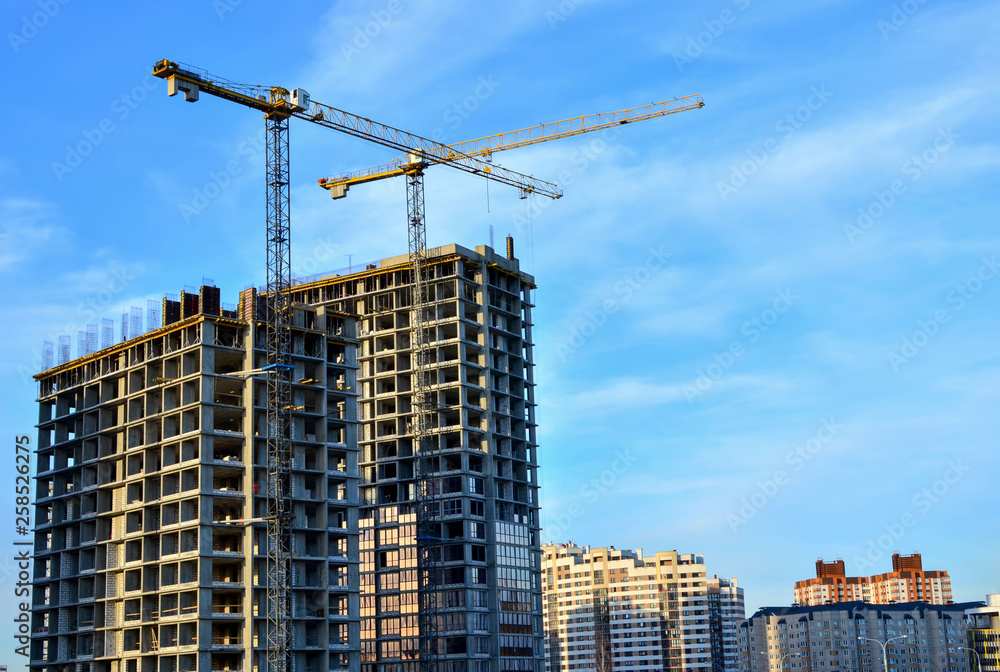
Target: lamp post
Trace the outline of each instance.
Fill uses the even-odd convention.
[[[982,671],[980,655],[976,649],[967,647],[957,647],[957,649],[961,650],[963,649],[972,652],[975,656],[977,664],[976,669],[980,672]]]
[[[886,649],[889,643],[897,639],[905,639],[908,635],[903,635],[888,639],[884,643],[877,639],[860,636],[858,638],[859,640],[870,641],[874,641],[881,646],[883,653],[883,662],[884,672],[888,672],[888,666]]]

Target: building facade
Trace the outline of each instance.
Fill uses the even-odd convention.
[[[546,671],[596,670],[603,672],[634,670],[739,670],[737,628],[745,616],[742,592],[735,579],[708,578],[703,556],[672,551],[645,556],[641,549],[625,550],[559,544],[542,547],[543,581],[546,646]]]
[[[743,672],[848,672],[878,672],[886,668],[891,672],[971,672],[969,653],[965,650],[966,634],[965,611],[982,603],[934,605],[923,602],[877,605],[860,602],[843,602],[829,605],[763,608],[740,626],[740,646]],[[886,646],[887,659],[883,659],[882,643],[905,635],[905,640],[896,639]]]
[[[179,301],[164,300],[162,327],[39,373],[39,403],[30,665],[32,670],[90,672],[163,672],[265,669],[267,529],[261,519],[266,513],[266,423],[264,377],[245,373],[265,365],[263,326],[256,320],[254,291],[244,292],[238,310],[223,310],[216,287],[202,287],[197,294],[182,293]],[[323,308],[295,304],[292,317],[293,408],[292,413],[292,649],[296,670],[359,670],[358,477],[355,318]]]
[[[967,639],[967,647],[973,651],[976,672],[1000,672],[1000,594],[991,594],[987,596],[986,605],[970,609],[966,613],[968,622]]]
[[[455,245],[428,250],[429,298],[423,319],[430,354],[426,381],[435,401],[430,430],[437,470],[430,483],[438,520],[435,537],[437,606],[431,630],[436,668],[442,672],[541,672],[543,646],[531,293],[534,279],[520,271],[518,259],[498,255],[485,245],[472,250]],[[412,420],[413,352],[411,345],[411,272],[406,255],[383,260],[357,273],[320,278],[294,287],[295,301],[359,315],[359,356],[360,536],[362,669],[366,672],[414,672],[418,669],[419,637],[416,520],[418,506],[414,468],[414,434]]]
[[[865,577],[847,577],[843,559],[825,563],[821,558],[816,563],[816,578],[796,582],[794,589],[795,604],[811,606],[841,602],[862,601],[878,604],[887,604],[907,602],[927,602],[933,604],[946,604],[952,601],[951,581],[947,571],[923,570],[920,554],[904,556],[897,553],[892,556],[892,572]]]
[[[710,627],[712,634],[712,652],[713,672],[731,672],[740,669],[739,647],[738,642],[738,627],[745,617],[745,605],[743,591],[739,586],[736,578],[726,579],[714,577],[707,580]]]

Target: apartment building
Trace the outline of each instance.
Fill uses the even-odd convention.
[[[738,670],[737,626],[744,618],[743,592],[734,580],[708,576],[703,555],[666,552],[644,555],[641,549],[632,550],[556,544],[542,548],[544,609],[546,641],[546,671],[596,670],[606,672],[632,670]]]
[[[430,349],[427,385],[435,401],[430,430],[436,468],[430,485],[438,522],[433,542],[436,560],[437,606],[430,632],[436,667],[443,672],[541,672],[543,647],[532,323],[532,276],[522,273],[509,245],[507,258],[482,245],[474,250],[454,245],[428,250],[429,300],[423,316],[425,341]],[[293,288],[296,302],[359,315],[360,568],[362,669],[366,672],[415,672],[419,665],[419,637],[416,520],[417,506],[412,417],[411,272],[406,255],[382,260],[359,272],[320,278]]]
[[[892,571],[867,577],[847,577],[843,560],[828,562],[819,559],[816,563],[816,578],[796,582],[794,589],[795,604],[810,606],[841,602],[864,601],[876,604],[888,604],[900,602],[927,602],[933,604],[946,604],[952,601],[951,581],[947,571],[923,570],[921,554],[901,555],[897,553],[892,556]]]
[[[968,623],[967,638],[967,647],[971,649],[974,660],[976,672],[1000,672],[1000,594],[988,594],[986,598],[985,606],[980,606],[966,610],[966,615]]]
[[[781,672],[788,670],[803,672],[877,672],[886,668],[892,672],[971,672],[969,652],[963,649],[966,639],[965,611],[983,603],[939,605],[917,602],[877,605],[860,602],[841,602],[827,605],[762,608],[741,625],[739,637],[743,672]],[[887,659],[883,659],[882,645],[893,639],[886,647]]]
[[[736,578],[726,579],[715,576],[707,580],[710,627],[712,634],[712,672],[731,672],[740,669],[738,637],[738,627],[745,617],[745,607],[743,591],[739,586]]]
[[[48,672],[163,672],[265,669],[267,528],[260,520],[266,513],[266,423],[264,377],[244,373],[265,365],[263,325],[255,319],[260,300],[252,289],[242,293],[239,307],[227,309],[220,304],[218,287],[205,286],[163,303],[163,326],[37,374],[39,404],[30,669]],[[296,671],[360,670],[358,542],[357,349],[355,317],[323,307],[295,304],[292,317],[293,408],[292,413],[292,651]]]
[[[847,577],[844,560],[840,559],[828,562],[818,558],[816,562],[816,578],[795,582],[795,603],[808,606],[842,602],[860,601],[871,602],[872,596],[870,577]]]

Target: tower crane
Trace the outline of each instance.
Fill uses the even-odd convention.
[[[519,188],[522,193],[537,193],[556,199],[563,193],[554,184],[502,168],[414,134],[310,100],[308,92],[300,88],[267,87],[238,84],[168,60],[162,60],[153,65],[152,74],[167,81],[170,97],[183,92],[185,101],[196,102],[201,92],[263,112],[266,131],[266,160],[267,302],[264,308],[266,335],[266,359],[267,471],[267,540],[267,672],[291,672],[291,500],[291,426],[290,300],[288,292],[291,283],[288,121],[294,117],[415,156],[433,155],[435,162]],[[412,244],[423,247],[424,238]],[[422,188],[418,210],[422,213]]]
[[[437,543],[431,475],[434,470],[430,465],[436,451],[430,439],[429,414],[433,409],[426,378],[427,358],[424,324],[425,307],[428,302],[428,287],[423,176],[425,168],[436,163],[445,163],[456,156],[479,157],[491,162],[493,153],[652,119],[703,107],[704,103],[700,93],[622,110],[579,116],[436,148],[419,153],[410,153],[374,168],[318,180],[320,186],[328,190],[333,199],[345,198],[351,186],[399,176],[406,176],[409,261],[413,275],[411,306],[411,346],[414,361],[411,390],[415,454],[421,456],[415,460],[415,495],[417,507],[417,552],[420,577],[420,661],[423,672],[437,672],[435,661],[436,651],[430,643],[436,639],[437,617],[437,593],[428,580],[436,574]],[[522,199],[535,190],[521,189]],[[490,172],[484,171],[484,177],[490,178]]]

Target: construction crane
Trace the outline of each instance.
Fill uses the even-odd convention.
[[[672,114],[705,107],[700,93],[622,110],[575,117],[449,145],[424,153],[421,158],[424,166],[450,157],[454,154],[478,157],[491,157],[494,152],[503,151],[661,117]],[[370,169],[319,179],[320,186],[329,191],[332,199],[344,198],[351,186],[414,173],[417,162],[413,155],[407,155]]]
[[[308,92],[300,88],[267,87],[238,84],[168,60],[155,63],[152,74],[167,81],[170,97],[182,92],[186,101],[196,102],[201,92],[263,112],[266,131],[266,156],[267,302],[263,306],[266,329],[266,360],[267,468],[267,515],[262,518],[267,523],[267,670],[275,672],[292,672],[291,625],[291,445],[290,430],[292,410],[290,373],[294,368],[290,361],[290,224],[288,122],[292,116],[415,156],[434,154],[435,161],[472,174],[487,175],[495,181],[517,187],[523,193],[538,193],[557,199],[562,193],[556,185],[495,166],[425,138],[311,100]],[[422,213],[422,189],[419,208]]]
[[[424,314],[428,299],[428,290],[423,174],[428,165],[450,161],[455,156],[482,157],[491,163],[493,153],[652,119],[703,107],[705,103],[699,93],[623,110],[581,116],[440,147],[417,154],[411,153],[371,169],[318,180],[320,186],[328,190],[333,199],[345,198],[351,186],[399,176],[406,176],[408,248],[413,280],[411,287],[411,348],[413,355],[413,371],[411,388],[412,423],[415,449],[415,494],[417,513],[417,548],[420,594],[419,624],[421,669],[425,672],[437,672],[435,648],[430,645],[437,637],[437,594],[429,578],[436,575],[440,541],[436,527],[436,504],[432,481],[434,471],[433,460],[438,450],[430,440],[429,413],[434,410],[426,379],[427,357],[424,328]],[[532,191],[522,189],[521,196],[525,197]],[[484,170],[484,176],[490,179],[490,173]]]

